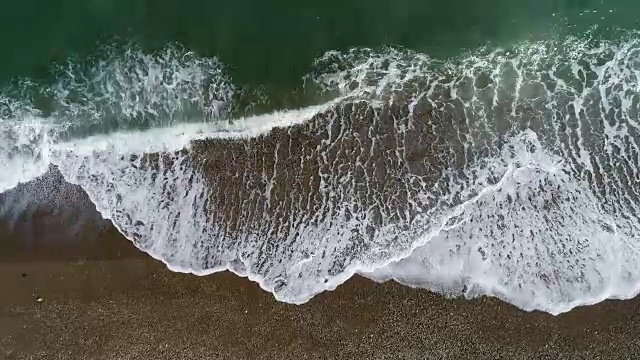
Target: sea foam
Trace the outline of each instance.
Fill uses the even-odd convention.
[[[228,269],[255,281],[282,301],[302,304],[321,291],[332,289],[357,273],[382,281],[391,279],[456,296],[494,295],[526,310],[538,309],[555,314],[608,298],[628,298],[638,294],[639,163],[640,43],[636,33],[623,33],[615,41],[578,38],[521,43],[510,49],[479,49],[454,59],[440,60],[405,49],[355,49],[345,52],[329,52],[317,60],[304,82],[335,96],[326,104],[233,119],[236,87],[218,59],[204,59],[173,47],[151,56],[133,48],[87,67],[70,64],[53,86],[37,89],[53,101],[48,113],[35,109],[31,95],[1,97],[1,160],[11,169],[0,176],[1,192],[41,175],[51,165],[56,165],[67,180],[84,188],[99,212],[139,247],[174,270],[203,275]]]

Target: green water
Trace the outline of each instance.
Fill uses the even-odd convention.
[[[400,45],[441,57],[451,56],[466,48],[470,48],[490,42],[500,45],[525,38],[552,36],[556,33],[570,31],[579,32],[595,23],[607,27],[636,28],[639,24],[635,18],[640,6],[637,0],[469,0],[324,0],[320,1],[260,0],[23,0],[6,3],[0,13],[0,83],[16,77],[44,78],[52,63],[74,55],[81,56],[93,52],[97,43],[117,37],[136,41],[144,48],[155,49],[175,41],[203,56],[217,55],[232,68],[231,72],[237,82],[250,85],[265,85],[285,91],[305,74],[314,58],[328,50],[342,50],[355,46],[377,47],[387,44]]]

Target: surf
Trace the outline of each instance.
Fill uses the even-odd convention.
[[[555,314],[608,298],[627,298],[637,295],[640,274],[635,266],[638,258],[638,108],[640,101],[640,44],[636,33],[622,32],[618,39],[595,41],[588,36],[520,43],[509,49],[481,48],[444,61],[402,48],[363,49],[329,52],[316,60],[303,82],[323,100],[314,105],[240,116],[246,104],[222,63],[171,47],[152,55],[133,48],[82,67],[70,62],[51,87],[28,84],[2,97],[0,159],[12,169],[0,175],[1,192],[40,176],[53,164],[69,183],[81,186],[103,216],[138,247],[174,270],[202,275],[228,270],[257,282],[281,301],[303,304],[319,292],[334,289],[355,274],[427,288],[451,296],[496,296],[525,310],[541,310]],[[45,93],[50,102],[46,111],[36,108],[33,93]]]

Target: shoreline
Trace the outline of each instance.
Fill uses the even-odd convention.
[[[559,316],[538,312],[527,313],[495,298],[449,299],[424,289],[411,288],[392,281],[380,284],[356,275],[333,291],[320,293],[303,305],[282,304],[255,283],[227,272],[204,276],[171,272],[161,263],[137,249],[110,225],[99,219],[85,195],[77,192],[71,204],[64,190],[71,187],[46,192],[46,199],[38,198],[38,207],[25,206],[22,213],[8,221],[6,215],[0,221],[0,310],[0,359],[193,359],[326,358],[409,359],[440,358],[467,359],[487,358],[500,359],[569,358],[640,358],[640,312],[640,297],[626,301],[608,300],[592,306],[580,307]],[[31,186],[43,186],[39,181],[9,195],[21,199]],[[72,231],[70,222],[82,225]],[[82,222],[76,223],[78,214],[82,214]]]
[[[394,282],[379,284],[358,276],[352,278],[332,292],[323,292],[301,306],[278,302],[255,283],[227,272],[202,277],[172,272],[156,260],[142,257],[78,262],[37,260],[28,262],[4,263],[0,264],[0,292],[7,295],[0,300],[0,323],[6,324],[0,331],[0,349],[7,359],[42,358],[86,359],[155,358],[282,358],[456,358],[460,359],[485,358],[631,358],[640,355],[640,347],[636,335],[640,332],[639,299],[624,301],[609,300],[592,306],[578,308],[557,317],[541,312],[527,313],[497,299],[485,297],[473,300],[449,299],[422,289],[413,289]]]

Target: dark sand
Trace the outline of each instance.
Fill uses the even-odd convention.
[[[4,214],[0,230],[0,359],[303,359],[307,358],[410,359],[526,359],[530,358],[565,359],[640,359],[640,299],[625,301],[608,301],[594,306],[577,309],[557,317],[541,313],[525,313],[496,299],[450,300],[425,290],[413,289],[394,283],[377,284],[362,278],[354,278],[334,291],[321,294],[305,304],[297,306],[280,303],[252,282],[227,273],[203,277],[174,273],[136,249],[113,228],[99,218],[82,193],[76,190],[62,190],[49,193],[48,205],[35,208],[26,206],[17,218]],[[77,225],[73,231],[69,230],[70,216]],[[25,199],[19,192],[13,192],[13,199]],[[67,206],[70,195],[78,205]]]

